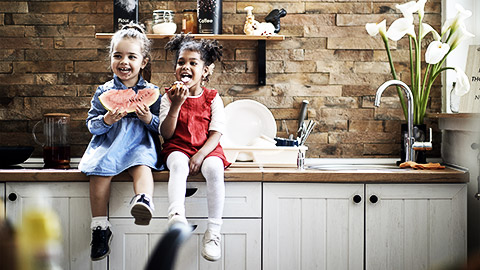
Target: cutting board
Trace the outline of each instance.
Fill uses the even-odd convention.
[[[466,68],[466,74],[470,81],[470,90],[468,93],[461,97],[460,101],[459,110],[460,113],[480,113],[480,45],[470,45],[469,47]]]

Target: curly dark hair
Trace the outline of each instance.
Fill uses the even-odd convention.
[[[165,45],[165,49],[169,51],[176,51],[174,62],[175,65],[178,60],[180,53],[184,50],[194,51],[199,53],[202,61],[204,61],[206,66],[209,66],[217,60],[221,60],[223,48],[218,42],[217,40],[208,40],[202,39],[199,41],[194,40],[193,36],[182,34],[177,34]]]

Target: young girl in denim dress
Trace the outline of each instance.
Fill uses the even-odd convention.
[[[142,28],[134,23],[125,26],[113,35],[110,45],[110,67],[114,74],[113,79],[98,87],[92,99],[86,122],[89,130],[93,136],[79,164],[79,169],[90,178],[90,199],[92,215],[92,232],[91,255],[92,260],[100,260],[106,257],[110,251],[110,243],[112,236],[111,225],[107,219],[107,206],[110,194],[110,184],[113,177],[124,171],[128,172],[133,179],[133,187],[135,194],[131,202],[130,210],[136,225],[148,225],[153,214],[154,207],[152,197],[154,186],[152,169],[156,170],[161,169],[157,152],[159,145],[159,116],[160,98],[150,107],[137,105],[135,112],[128,113],[121,108],[116,108],[108,112],[101,103],[98,97],[103,93],[110,90],[124,90],[129,88],[136,92],[145,88],[158,89],[158,87],[148,82],[140,75],[150,59],[150,48],[151,44]]]

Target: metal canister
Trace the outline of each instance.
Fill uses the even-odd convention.
[[[222,0],[197,0],[198,18],[198,32],[201,34],[216,34],[214,35],[222,34]]]

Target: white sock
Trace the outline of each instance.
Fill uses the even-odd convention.
[[[214,233],[219,234],[220,234],[221,228],[223,221],[220,219],[208,219],[207,230],[209,230]]]
[[[222,217],[223,213],[225,196],[224,173],[224,167],[223,162],[220,158],[215,156],[212,156],[205,159],[202,165],[201,170],[203,176],[205,177],[207,185],[207,192],[208,214],[208,229],[216,233],[220,233],[222,223]]]
[[[169,204],[168,215],[177,213],[182,216],[185,216],[185,201],[186,183],[189,172],[189,158],[185,154],[181,152],[176,151],[171,153],[168,157],[166,162],[169,170],[170,170],[169,175],[168,190]]]
[[[112,226],[108,220],[107,221],[107,216],[99,216],[95,217],[92,217],[91,225],[91,229],[93,230],[97,228],[99,226],[104,230]]]

